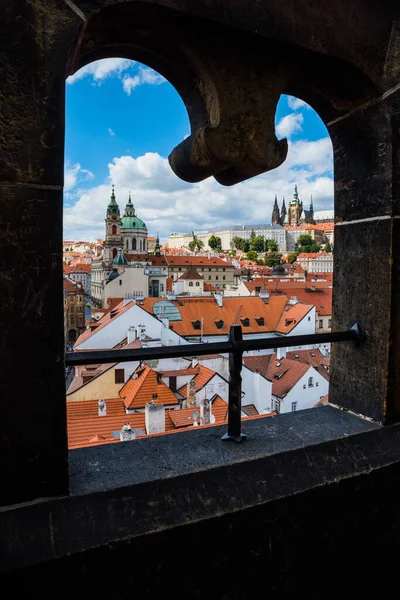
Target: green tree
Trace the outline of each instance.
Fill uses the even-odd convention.
[[[250,249],[253,251],[257,252],[261,252],[264,250],[264,246],[265,242],[263,236],[255,236],[250,238]]]
[[[208,243],[208,245],[211,249],[219,251],[222,251],[221,238],[214,235],[213,235],[209,238]]]
[[[254,239],[256,236],[254,229],[252,229],[250,236],[250,240]]]
[[[279,248],[277,242],[274,240],[266,240],[266,245],[265,249],[272,252],[278,252]]]
[[[256,252],[252,250],[248,251],[246,255],[247,259],[251,261],[255,261],[257,258],[257,252]]]
[[[293,253],[289,253],[287,256],[287,262],[290,264],[292,264],[297,260],[298,254],[299,253],[295,252]]]
[[[256,264],[261,266],[265,265],[265,263],[264,259],[260,258],[257,258],[255,261]]]
[[[314,253],[318,252],[320,251],[320,247],[313,239],[310,235],[306,234],[301,234],[303,235],[300,235],[297,241],[298,249],[299,252]]]
[[[194,239],[188,244],[189,248],[193,253],[196,249],[200,251],[204,246],[204,242],[203,241],[196,238]]]
[[[278,263],[278,253],[274,252],[269,252],[265,254],[265,265],[271,267],[273,267],[277,265]]]
[[[232,240],[231,244],[233,248],[238,250],[242,250],[245,243],[245,240],[242,238],[238,236],[235,236]]]
[[[330,243],[328,242],[324,247],[324,251],[327,252],[331,253],[332,251],[332,247]]]

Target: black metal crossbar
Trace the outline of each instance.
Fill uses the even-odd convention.
[[[242,340],[242,325],[232,325],[230,329],[229,340],[225,342],[202,343],[135,349],[87,351],[67,352],[65,361],[67,366],[119,363],[131,361],[143,361],[167,358],[221,354],[229,353],[229,390],[228,413],[228,433],[221,439],[239,442],[247,437],[241,432],[241,374],[243,353],[252,350],[262,350],[286,347],[301,346],[351,341],[360,342],[364,341],[365,336],[360,330],[356,322],[348,331],[257,339]]]

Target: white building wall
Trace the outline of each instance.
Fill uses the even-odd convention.
[[[242,406],[244,407],[248,405],[254,404],[260,414],[263,414],[271,411],[272,383],[266,379],[259,373],[254,372],[243,365],[242,374],[242,392],[244,392],[242,400]]]
[[[218,394],[222,399],[228,402],[229,394],[229,389],[228,382],[221,377],[216,373],[211,379],[205,386],[196,392],[196,405],[200,406],[200,401],[203,399],[211,399],[214,394]]]
[[[89,338],[74,348],[79,350],[83,349],[112,348],[126,338],[128,328],[132,326],[137,327],[144,324],[146,335],[154,339],[160,339],[164,345],[171,345],[166,342],[177,344],[187,344],[188,342],[166,327],[156,318],[151,315],[141,308],[139,304],[134,304],[132,307],[120,315],[113,318],[109,324],[98,331],[95,330]]]
[[[321,375],[314,368],[310,367],[303,377],[300,379],[283,400],[272,395],[273,400],[280,400],[280,413],[292,412],[292,403],[297,402],[296,411],[312,408],[316,403],[328,393],[329,389],[329,382]],[[308,387],[308,381],[311,376],[313,379],[313,387]]]
[[[106,283],[104,287],[103,305],[106,309],[106,302],[107,298],[123,298],[127,294],[131,294],[135,292],[141,292],[145,298],[149,296],[149,280],[148,275],[145,275],[143,267],[126,267],[124,272],[120,274],[118,278]]]

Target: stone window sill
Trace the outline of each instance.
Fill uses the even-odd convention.
[[[226,430],[225,426],[195,429],[188,432],[70,451],[70,496],[44,499],[0,510],[0,527],[3,550],[2,571],[18,569],[117,541],[215,517],[263,504],[345,478],[363,474],[400,460],[400,426],[385,428],[330,406],[245,422],[242,427],[248,438],[243,444],[219,441]]]

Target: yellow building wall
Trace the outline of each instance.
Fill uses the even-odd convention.
[[[122,383],[115,384],[115,369],[113,367],[87,383],[71,394],[67,395],[67,401],[97,400],[102,399],[118,398],[120,389],[125,385]]]

